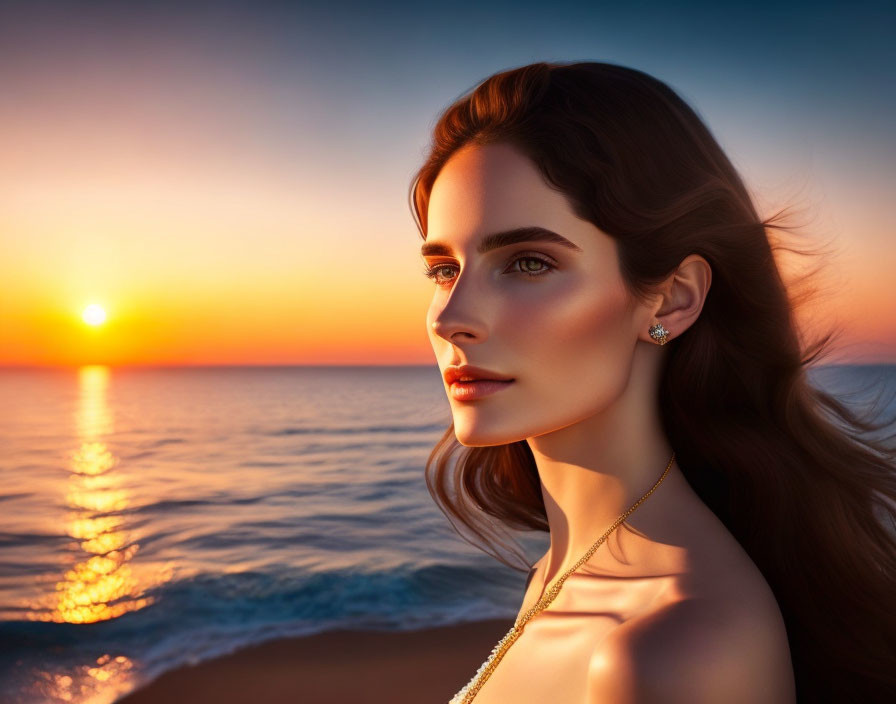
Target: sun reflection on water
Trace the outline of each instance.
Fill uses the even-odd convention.
[[[128,532],[121,514],[131,503],[131,492],[123,483],[122,477],[114,472],[119,460],[101,438],[114,430],[113,418],[107,400],[110,370],[102,366],[90,366],[79,369],[80,396],[75,421],[82,444],[70,455],[67,467],[70,473],[63,503],[72,511],[64,520],[66,534],[78,542],[73,547],[82,557],[63,573],[63,580],[56,582],[56,592],[46,605],[35,605],[31,613],[31,619],[64,623],[90,623],[115,618],[125,613],[143,608],[153,601],[141,595],[142,589],[129,564],[140,547]]]
[[[35,689],[45,701],[62,702],[70,702],[74,704],[109,704],[132,689],[130,678],[134,663],[122,654],[114,658],[108,654],[104,654],[91,664],[78,667],[74,672],[74,676],[70,674],[43,672],[39,674]]]
[[[75,560],[55,585],[55,593],[48,594],[42,603],[32,604],[29,618],[33,620],[75,624],[86,624],[112,619],[150,605],[154,600],[143,595],[149,585],[140,583],[130,564],[140,546],[129,531],[122,512],[132,504],[132,496],[125,477],[114,471],[119,461],[102,438],[114,430],[112,413],[107,402],[110,369],[102,366],[81,367],[78,379],[80,394],[75,420],[81,445],[70,454],[66,468],[70,472],[63,500],[70,512],[63,521],[65,533],[75,541],[72,545]],[[108,704],[132,688],[135,663],[123,654],[103,653],[86,664],[60,671],[37,672],[33,691],[45,701],[72,702],[76,704]]]

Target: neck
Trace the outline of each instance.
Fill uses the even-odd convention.
[[[637,389],[633,379],[626,391],[607,409],[575,424],[527,440],[537,465],[550,532],[549,560],[545,563],[549,581],[573,566],[609,528],[658,481],[672,456],[673,450],[662,431],[657,407],[639,401],[655,397],[645,389]],[[665,527],[672,528],[688,485],[677,464],[673,463],[662,483],[625,519],[625,524],[635,527],[650,540],[660,541]],[[621,525],[614,533],[621,533]]]

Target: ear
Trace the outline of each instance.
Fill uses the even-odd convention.
[[[655,344],[658,344],[649,334],[649,328],[658,322],[668,331],[667,342],[676,339],[698,319],[711,284],[712,272],[709,263],[700,255],[693,254],[686,257],[660,287],[650,320],[639,333],[639,339]]]

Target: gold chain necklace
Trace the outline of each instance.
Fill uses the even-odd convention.
[[[675,456],[674,452],[662,474],[652,488],[648,491],[624,513],[611,526],[589,549],[577,563],[560,577],[525,614],[518,618],[510,630],[492,650],[490,656],[479,668],[470,681],[450,700],[449,704],[470,704],[478,692],[496,668],[506,652],[521,634],[526,623],[541,612],[555,599],[567,578],[586,562],[613,531],[657,488],[667,475],[673,463]]]

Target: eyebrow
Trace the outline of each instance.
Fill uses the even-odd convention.
[[[536,226],[529,226],[488,234],[481,239],[476,248],[477,253],[482,254],[495,249],[524,242],[544,242],[557,244],[576,251],[583,251],[580,247],[564,237],[548,229]],[[421,256],[448,255],[453,254],[450,246],[439,242],[425,242],[421,248]]]

